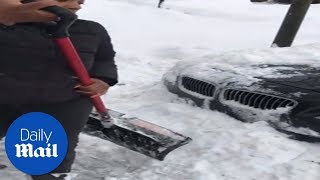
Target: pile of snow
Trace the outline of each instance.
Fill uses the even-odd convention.
[[[222,83],[227,80],[227,83],[233,82],[242,86],[246,86],[248,87],[261,80],[259,77],[268,78],[286,78],[303,76],[303,74],[295,69],[294,65],[298,65],[299,69],[318,68],[320,67],[320,44],[310,44],[308,45],[285,48],[251,49],[227,52],[219,54],[215,53],[199,55],[199,56],[191,59],[187,58],[183,61],[179,62],[165,73],[164,78],[167,81],[174,83],[178,76],[185,76],[192,77],[206,81],[210,81]]]

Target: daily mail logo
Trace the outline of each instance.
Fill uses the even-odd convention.
[[[51,172],[59,166],[63,160],[67,152],[68,146],[68,141],[66,133],[60,122],[48,114],[37,112],[32,112],[23,115],[14,121],[8,130],[5,140],[5,147],[7,155],[12,164],[18,169],[23,172],[32,175],[42,175]]]
[[[34,131],[26,129],[27,128],[22,128],[20,131],[20,138],[21,142],[29,142],[27,141],[35,142],[39,141],[40,142],[45,142],[47,145],[47,147],[39,147],[35,149],[34,150],[34,146],[30,143],[24,144],[15,144],[16,152],[16,157],[20,158],[22,157],[26,158],[30,157],[31,158],[33,157],[38,158],[40,157],[45,158],[45,157],[49,158],[54,157],[58,157],[58,144],[50,144],[50,139],[52,135],[53,131],[47,132],[43,129],[39,129],[38,131]]]

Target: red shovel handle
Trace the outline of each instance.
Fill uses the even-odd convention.
[[[66,37],[62,38],[55,38],[54,40],[65,57],[69,65],[72,69],[73,71],[79,79],[82,84],[86,86],[91,85],[92,83],[91,79],[85,67],[78,54],[69,37]],[[102,115],[108,115],[107,110],[99,96],[90,99],[98,112]]]
[[[47,7],[42,9],[55,14],[61,19],[56,22],[56,26],[52,29],[48,29],[48,33],[52,34],[53,39],[66,59],[70,67],[83,85],[87,86],[92,84],[91,79],[79,55],[69,37],[70,36],[68,31],[70,26],[76,21],[77,17],[75,14],[68,10],[61,7],[55,6]],[[91,100],[96,109],[99,113],[105,120],[109,118],[108,112],[101,99],[98,95],[97,97],[91,98]],[[35,0],[24,0],[26,4]]]

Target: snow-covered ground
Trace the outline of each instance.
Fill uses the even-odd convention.
[[[269,127],[266,123],[262,121],[250,124],[241,122],[222,113],[201,109],[185,102],[167,91],[161,82],[162,75],[178,62],[221,56],[225,58],[232,57],[242,63],[251,63],[256,59],[260,62],[274,62],[277,57],[277,50],[271,52],[263,50],[252,54],[260,56],[249,56],[253,48],[269,48],[280,25],[288,7],[283,5],[269,5],[253,4],[248,0],[166,0],[163,10],[156,8],[157,0],[87,0],[83,9],[79,14],[82,18],[95,20],[103,24],[110,33],[116,51],[120,77],[120,83],[109,91],[108,95],[104,97],[105,102],[108,107],[155,123],[189,136],[193,138],[193,142],[174,151],[162,162],[156,161],[108,142],[85,135],[81,135],[77,158],[73,170],[79,174],[78,180],[98,179],[115,180],[275,180],[320,180],[320,145],[301,142],[288,139],[282,134]],[[319,45],[314,43],[320,42],[320,32],[316,28],[320,26],[320,5],[313,5],[310,10],[293,45],[314,44],[299,48],[301,52],[307,52],[312,59],[303,62],[310,63],[320,60]],[[22,174],[14,169],[5,157],[3,145],[0,141],[0,155],[1,163],[10,166],[6,171],[0,171],[0,180],[21,179]],[[299,59],[305,54],[293,53],[292,57]],[[247,53],[244,57],[240,50]],[[230,61],[222,58],[226,62]]]

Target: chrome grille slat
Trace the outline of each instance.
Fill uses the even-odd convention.
[[[204,88],[204,92],[207,94],[209,94],[209,89],[208,91],[209,86],[205,86]]]
[[[241,92],[237,91],[235,91],[235,96],[234,94],[235,98],[234,97],[235,101],[239,101],[239,99]]]
[[[191,82],[189,86],[190,90],[194,92],[196,90],[194,88],[195,84],[195,80],[194,79],[190,79]]]
[[[276,97],[271,97],[266,103],[264,107],[264,109],[272,109],[271,106],[272,104],[272,100],[276,99]]]
[[[214,96],[215,90],[215,85],[199,80],[189,77],[182,77],[182,83],[181,83],[184,88],[188,90],[205,96],[212,97]]]
[[[215,88],[214,86],[207,86],[208,95],[209,94],[214,94]]]
[[[195,80],[195,83],[194,87],[195,91],[198,89],[201,93],[201,86],[202,82],[201,84],[200,82]]]
[[[259,103],[258,108],[263,109],[264,109],[264,107],[269,96],[264,96],[266,97],[263,97]]]
[[[258,96],[254,101],[253,106],[254,108],[258,108],[258,104],[261,98],[263,98],[263,96],[264,95],[260,94]]]
[[[282,107],[286,107],[290,102],[291,101],[285,100],[281,103],[280,104],[279,106]]]
[[[278,107],[279,103],[280,101],[281,103],[281,99],[278,99],[272,103],[271,107],[272,109],[276,109]]]
[[[224,100],[231,100],[240,103],[240,104],[255,108],[264,110],[266,109],[270,110],[273,109],[291,107],[295,106],[297,103],[296,101],[289,99],[272,95],[265,94],[256,92],[251,92],[242,90],[232,89],[225,89],[223,95]]]
[[[231,95],[231,91],[228,91],[225,95],[224,93],[225,99],[230,100],[231,96],[229,95]]]
[[[231,94],[231,96],[230,100],[236,99],[235,98],[236,91],[233,90]]]
[[[213,86],[209,86],[209,93],[207,93],[213,96],[215,92],[215,87]]]
[[[206,94],[205,89],[205,84],[204,83],[200,83],[199,81],[198,85],[199,83],[199,88],[202,93],[203,91],[205,95]]]
[[[247,104],[251,107],[253,107],[255,98],[260,95],[258,94],[249,93],[251,94],[251,96],[249,100],[249,104]]]
[[[240,102],[241,104],[245,104],[246,97],[248,93],[247,92],[243,92],[243,94],[242,92],[240,96],[239,99],[240,97]]]

